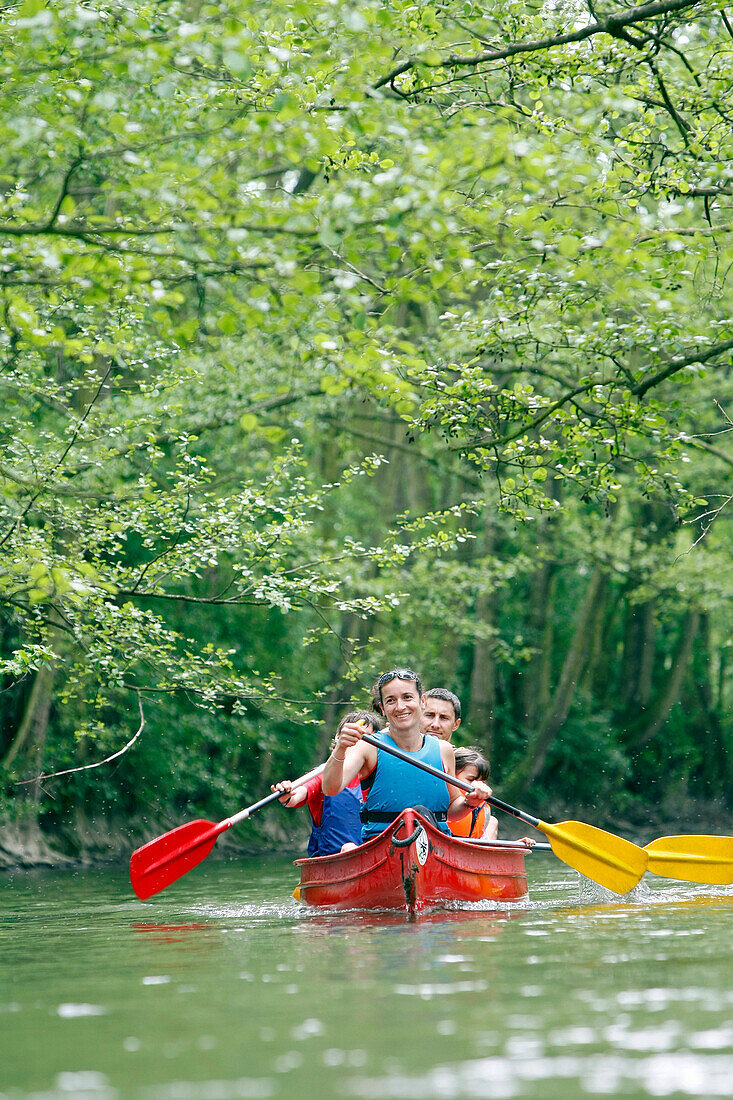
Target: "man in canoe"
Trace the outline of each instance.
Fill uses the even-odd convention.
[[[335,796],[358,777],[366,797],[362,814],[362,841],[378,834],[406,807],[427,808],[442,831],[449,833],[447,819],[462,817],[468,809],[484,804],[492,791],[480,780],[473,783],[474,792],[465,794],[445,781],[362,741],[366,729],[355,723],[345,723],[341,729],[322,776],[322,788],[325,795]],[[454,750],[448,742],[423,733],[421,727],[424,698],[420,678],[411,669],[397,668],[383,674],[377,682],[379,706],[388,724],[387,729],[374,734],[375,739],[390,744],[415,757],[416,762],[427,764],[450,775],[455,776]]]
[[[425,692],[421,725],[423,734],[429,734],[451,743],[453,734],[461,724],[461,703],[459,698],[447,688],[439,687]],[[467,809],[463,816],[449,820],[449,827],[452,835],[488,840],[496,839],[498,834],[498,822],[487,805]],[[456,777],[470,783],[478,779],[488,784],[490,772],[489,762],[478,748],[455,748],[455,771]]]
[[[429,734],[451,743],[453,734],[461,724],[461,704],[459,698],[447,688],[433,688],[425,693],[421,726],[423,734]],[[467,809],[462,817],[452,817],[449,822],[450,831],[455,836],[471,837],[475,839],[494,840],[498,838],[498,819],[491,813],[489,805]],[[477,747],[465,748],[455,748],[455,776],[465,782],[472,782],[478,779],[488,784],[490,773],[489,762]],[[532,847],[536,841],[531,837],[522,837],[523,842]]]
[[[434,688],[425,692],[421,725],[423,734],[430,734],[451,743],[453,733],[457,730],[461,723],[461,704],[459,698],[447,688]]]

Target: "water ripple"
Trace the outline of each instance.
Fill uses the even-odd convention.
[[[451,1065],[440,1065],[420,1075],[393,1074],[388,1077],[365,1077],[345,1082],[344,1089],[348,1095],[374,1100],[436,1100],[508,1100],[515,1097],[549,1095],[552,1081],[579,1082],[586,1092],[603,1095],[617,1095],[629,1088],[634,1088],[633,1096],[648,1095],[657,1097],[690,1096],[696,1100],[730,1096],[733,1077],[733,1055],[708,1056],[703,1059],[692,1052],[663,1053],[644,1058],[600,1054],[584,1057],[565,1054],[556,1057],[538,1056],[535,1044],[529,1044],[522,1060],[503,1057],[492,1057]],[[543,1082],[543,1093],[535,1091],[538,1082]]]

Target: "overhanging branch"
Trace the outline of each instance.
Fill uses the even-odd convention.
[[[518,42],[469,56],[448,54],[438,62],[428,62],[417,57],[408,59],[393,69],[373,86],[375,91],[393,83],[396,78],[413,69],[422,66],[432,68],[474,68],[485,63],[502,60],[522,54],[547,51],[560,46],[578,43],[600,34],[606,34],[627,40],[626,29],[643,23],[658,16],[674,14],[701,5],[702,0],[656,0],[649,2],[596,21],[574,31],[527,42]]]

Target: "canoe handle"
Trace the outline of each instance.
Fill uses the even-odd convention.
[[[413,833],[408,837],[398,840],[397,833],[403,825],[402,821],[391,838],[391,842],[395,847],[402,848],[408,847],[410,845],[417,839],[423,827],[418,823],[415,827]]]

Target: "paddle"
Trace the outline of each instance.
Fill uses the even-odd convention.
[[[464,840],[468,843],[491,848],[521,849],[526,854],[533,852],[551,852],[552,848],[551,844],[542,842],[536,842],[531,845],[527,845],[524,841],[520,840],[513,841],[496,839],[492,840],[483,840],[479,839],[475,840],[471,838],[457,837],[456,839]]]
[[[713,885],[728,885],[733,883],[733,836],[695,834],[697,835],[678,835],[659,838],[646,845],[644,849],[648,854],[647,870],[656,875],[673,879]],[[530,849],[521,841],[490,841],[472,840],[471,843],[489,847],[523,848],[527,852],[552,852],[552,845],[545,843],[535,843]]]
[[[656,839],[645,847],[648,857],[648,870],[656,875],[693,882],[717,885],[727,885],[733,882],[733,837],[710,835],[676,835]]]
[[[624,839],[582,822],[568,821],[555,825],[549,824],[507,804],[491,795],[490,804],[544,832],[555,854],[564,862],[595,882],[619,894],[625,894],[640,881],[647,867],[648,854],[644,849]],[[389,753],[467,792],[473,791],[471,785],[417,759],[413,755],[383,743],[367,733],[362,739],[376,748]]]
[[[218,836],[225,831],[267,805],[283,797],[283,791],[274,792],[219,823],[214,823],[204,819],[200,819],[181,825],[150,841],[132,853],[130,864],[130,878],[133,889],[139,898],[145,899],[164,889],[205,859],[212,849]],[[293,787],[298,786],[321,774],[326,764],[322,764],[293,782]]]

